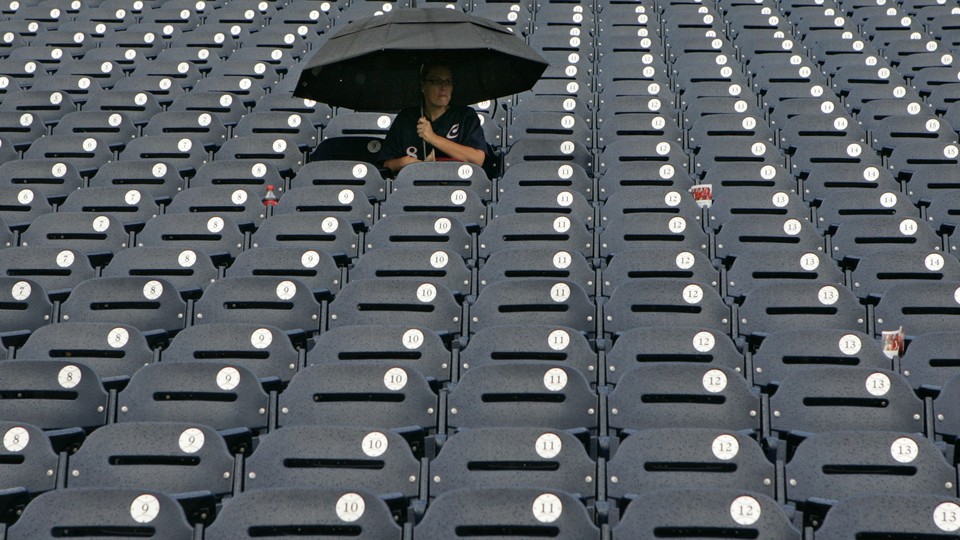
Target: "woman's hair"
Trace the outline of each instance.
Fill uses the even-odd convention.
[[[433,69],[439,67],[443,67],[451,70],[451,74],[453,70],[452,66],[447,62],[439,60],[431,60],[423,63],[420,70],[420,74],[419,78],[421,82],[425,80],[429,72]]]

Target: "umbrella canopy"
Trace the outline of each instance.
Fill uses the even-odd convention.
[[[318,50],[302,72],[294,95],[337,106],[358,110],[395,110],[419,104],[420,94],[419,71],[424,62],[438,61],[448,64],[454,71],[453,103],[470,104],[527,90],[533,86],[549,64],[523,41],[501,25],[454,10],[438,8],[395,10],[389,14],[360,19],[349,24],[332,37]]]

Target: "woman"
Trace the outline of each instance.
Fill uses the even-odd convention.
[[[452,160],[468,162],[482,166],[486,157],[486,143],[476,111],[467,106],[450,104],[454,85],[452,68],[443,64],[427,64],[421,71],[421,90],[423,97],[423,106],[404,109],[398,114],[385,138],[379,156],[385,166],[395,174],[406,165],[423,161]]]

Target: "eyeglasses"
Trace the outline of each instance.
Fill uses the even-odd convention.
[[[452,79],[443,79],[431,78],[429,79],[424,79],[424,82],[434,86],[448,87],[452,87],[454,82]]]

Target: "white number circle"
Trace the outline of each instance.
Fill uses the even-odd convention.
[[[819,289],[817,297],[821,304],[826,305],[833,305],[839,300],[839,292],[835,286],[828,285]]]
[[[572,258],[568,252],[560,251],[555,253],[553,257],[552,262],[555,268],[560,269],[566,269],[570,266],[572,262]]]
[[[677,216],[670,219],[668,223],[668,229],[673,233],[677,234],[681,233],[685,230],[686,226],[686,220],[681,217]]]
[[[940,529],[947,532],[954,532],[960,529],[960,506],[952,502],[943,502],[936,507],[933,514],[933,520],[935,525]]]
[[[882,194],[880,198],[880,204],[885,208],[890,208],[894,207],[897,203],[898,199],[897,195],[891,192],[887,192]]]
[[[124,197],[125,203],[132,206],[138,204],[141,200],[141,193],[137,190],[129,190],[125,193]]]
[[[672,179],[675,174],[675,169],[671,164],[667,164],[660,167],[659,172],[661,179]]]
[[[315,268],[319,263],[320,258],[319,253],[313,250],[308,250],[303,253],[301,257],[301,265],[305,268]]]
[[[891,445],[890,452],[893,459],[900,463],[911,463],[918,457],[919,449],[918,445],[914,440],[908,437],[902,437],[895,440]]]
[[[124,328],[118,327],[113,329],[108,333],[107,340],[108,344],[113,348],[122,348],[129,342],[129,332]]]
[[[727,434],[723,434],[716,437],[712,443],[712,451],[716,458],[725,461],[735,458],[739,452],[739,443],[735,436]]]
[[[334,217],[328,217],[323,219],[321,223],[321,229],[326,233],[333,233],[337,231],[339,227],[339,221]]]
[[[408,329],[402,336],[402,345],[409,350],[415,350],[420,348],[424,341],[424,335],[422,331],[418,329]]]
[[[925,257],[924,263],[926,268],[931,271],[937,271],[943,268],[945,261],[942,255],[938,253],[931,253]]]
[[[11,294],[14,299],[19,301],[23,301],[27,300],[30,296],[32,292],[32,288],[29,282],[25,281],[17,281],[13,286],[11,290]]]
[[[567,373],[561,368],[550,368],[545,374],[543,378],[543,384],[547,390],[555,392],[563,390],[566,386],[568,381]]]
[[[270,346],[272,342],[272,332],[268,329],[264,328],[260,328],[252,332],[250,340],[252,346],[257,349],[264,349]]]
[[[562,450],[562,441],[555,433],[545,433],[539,436],[535,444],[535,450],[540,457],[544,459],[551,459],[559,455]]]
[[[567,284],[563,283],[557,283],[551,287],[550,294],[551,299],[555,302],[560,303],[565,302],[569,299],[570,295],[570,288]]]
[[[75,261],[75,256],[73,252],[68,250],[61,250],[56,257],[56,263],[59,267],[64,268],[68,268],[72,266]]]
[[[716,340],[714,335],[707,331],[701,331],[694,335],[692,342],[694,348],[699,352],[709,352],[713,350],[716,344]]]
[[[66,365],[58,372],[58,382],[62,388],[68,389],[76,387],[81,382],[82,376],[80,369],[76,366],[72,365]]]
[[[777,173],[776,168],[770,165],[766,165],[761,167],[760,174],[761,178],[766,180],[770,180],[776,177]]]
[[[181,267],[185,268],[189,268],[193,266],[197,259],[196,253],[191,250],[184,250],[178,254],[178,263]]]
[[[367,175],[367,166],[364,164],[356,164],[352,169],[352,173],[354,177],[358,179],[363,178]]]
[[[207,223],[207,228],[209,232],[215,234],[220,232],[224,229],[225,221],[220,217],[216,216],[209,219]]]
[[[570,219],[564,216],[560,216],[555,219],[553,223],[553,227],[556,233],[565,233],[570,229],[571,225]]]
[[[686,270],[692,268],[695,263],[695,258],[693,254],[689,252],[685,251],[680,253],[676,256],[675,261],[676,266],[680,269]]]
[[[370,432],[363,437],[361,447],[363,453],[369,457],[380,457],[387,451],[389,444],[387,437],[382,432]]]
[[[691,284],[684,287],[682,295],[684,301],[690,304],[699,304],[703,298],[703,288],[696,284]]]
[[[284,280],[277,285],[276,289],[276,293],[277,297],[281,300],[288,300],[294,298],[297,292],[296,284],[292,281]]]
[[[31,203],[34,199],[34,194],[32,190],[28,189],[23,189],[18,192],[17,197],[19,203],[23,205],[27,205]]]
[[[452,227],[452,222],[447,218],[440,218],[435,221],[434,229],[437,234],[444,234],[450,231]]]
[[[110,226],[110,219],[106,216],[98,216],[93,220],[92,225],[93,230],[97,232],[104,232],[108,230]]]
[[[908,218],[901,221],[899,225],[899,229],[901,233],[906,236],[911,236],[917,232],[917,222],[912,219]]]
[[[144,297],[149,300],[155,300],[161,297],[163,293],[163,286],[161,282],[157,280],[151,280],[144,284],[142,291]]]
[[[796,235],[800,233],[802,229],[802,225],[800,221],[796,219],[789,219],[784,222],[783,231],[784,229],[785,234],[792,236]]]
[[[150,523],[159,515],[160,509],[160,505],[158,499],[154,496],[150,494],[142,494],[135,499],[131,504],[130,509],[130,514],[133,520],[139,523]]]
[[[350,189],[342,189],[338,194],[338,201],[342,204],[347,205],[353,202],[355,197],[353,191]]]
[[[846,334],[841,337],[838,345],[841,352],[849,356],[854,355],[860,352],[862,345],[861,339],[856,334]]]
[[[818,255],[814,253],[810,252],[801,256],[800,261],[800,265],[803,270],[809,271],[813,271],[818,268],[820,263],[820,259]]]
[[[676,191],[669,191],[664,197],[664,202],[667,206],[672,207],[677,207],[681,203],[682,199],[680,194]]]
[[[430,264],[433,268],[440,269],[445,268],[449,262],[449,257],[447,253],[443,251],[436,251],[431,254],[430,259]]]
[[[339,519],[345,522],[354,522],[358,520],[363,516],[365,509],[365,503],[363,497],[356,493],[346,493],[339,498],[336,504],[336,512]]]
[[[885,374],[877,372],[878,373],[873,373],[866,378],[865,386],[868,393],[874,396],[884,396],[890,391],[890,378]]]
[[[564,330],[558,329],[551,332],[548,337],[548,345],[552,350],[561,351],[566,349],[570,342],[570,335]]]
[[[726,375],[723,371],[717,369],[713,369],[706,372],[702,378],[702,384],[705,389],[706,390],[711,393],[718,393],[724,391],[728,383]]]
[[[558,168],[557,172],[558,178],[565,180],[572,178],[574,171],[573,167],[569,165],[563,165]]]
[[[408,378],[406,371],[398,367],[387,369],[383,378],[383,382],[386,388],[392,391],[397,391],[401,390],[406,386]]]
[[[536,520],[542,523],[551,523],[559,519],[562,513],[562,502],[556,495],[549,493],[545,493],[538,496],[533,503],[532,511]]]
[[[780,208],[786,207],[789,203],[789,195],[784,192],[778,192],[773,195],[771,202],[775,207]]]
[[[18,426],[10,428],[4,435],[3,444],[7,451],[12,452],[20,452],[28,446],[30,437],[28,432],[25,428]]]
[[[425,303],[431,303],[435,298],[437,293],[437,289],[434,285],[429,283],[425,283],[420,285],[417,290],[417,297],[420,302]]]
[[[190,454],[195,453],[203,448],[205,437],[202,431],[196,428],[188,428],[182,432],[179,438],[179,446],[183,452]]]
[[[217,373],[216,380],[217,386],[221,389],[227,391],[235,389],[240,384],[240,373],[235,367],[224,367]]]
[[[746,526],[752,525],[760,519],[761,513],[761,507],[759,502],[754,498],[750,496],[739,496],[732,503],[730,509],[731,518],[738,524]]]

